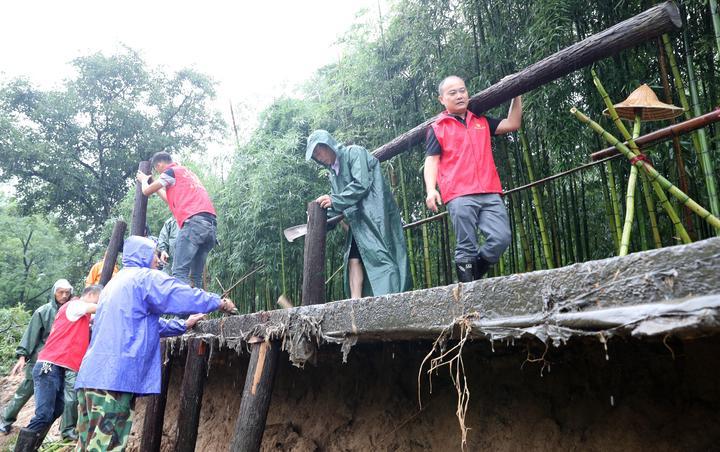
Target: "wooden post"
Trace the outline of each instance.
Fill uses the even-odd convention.
[[[252,344],[252,350],[234,434],[230,447],[230,452],[250,452],[259,451],[269,409],[280,348],[280,343],[277,341],[267,342],[261,339]]]
[[[514,74],[508,76],[471,98],[468,107],[473,113],[481,113],[498,106],[518,96],[564,76],[583,67],[666,33],[670,33],[680,28],[682,24],[681,16],[676,5],[669,1],[657,5],[635,16],[557,52],[541,60]],[[384,161],[424,141],[427,129],[437,118],[431,118],[375,150],[373,154],[379,161]]]
[[[145,232],[148,197],[142,193],[142,184],[137,180],[131,224],[131,235],[145,236]],[[151,175],[151,165],[149,161],[141,161],[138,166],[138,171],[148,175]]]
[[[101,277],[99,283],[102,285],[106,285],[110,280],[112,276],[116,261],[124,240],[124,235],[128,225],[123,220],[118,220],[115,225],[106,251]]]
[[[191,452],[195,450],[203,394],[207,371],[208,357],[208,346],[201,338],[192,338],[189,342],[187,356],[181,389],[177,426],[177,433],[175,447],[175,452]]]
[[[308,212],[307,233],[305,239],[302,294],[302,305],[321,304],[325,302],[325,258],[326,242],[327,212],[317,203],[313,201],[308,204]]]
[[[168,361],[163,363],[161,377],[161,394],[149,397],[146,406],[140,449],[145,452],[160,452],[164,420],[164,416],[172,364],[172,355],[169,355]],[[161,356],[165,357],[166,345],[166,341],[161,341]]]

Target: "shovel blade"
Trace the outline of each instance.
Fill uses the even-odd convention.
[[[303,224],[288,228],[283,231],[285,237],[289,242],[293,242],[296,239],[305,236],[307,233],[307,224]]]

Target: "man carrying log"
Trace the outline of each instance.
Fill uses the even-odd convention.
[[[136,396],[159,394],[161,389],[160,337],[182,335],[200,319],[202,315],[191,315],[187,320],[165,319],[160,316],[164,314],[184,315],[216,311],[237,312],[232,301],[190,286],[156,269],[158,260],[155,242],[145,237],[131,236],[124,242],[122,268],[103,290],[94,322],[92,339],[77,377],[76,387],[79,401],[78,450],[124,450],[130,431]]]
[[[501,197],[502,188],[493,158],[491,146],[491,136],[505,134],[516,130],[521,126],[522,106],[519,95],[512,101],[507,118],[500,120],[483,116],[477,116],[468,110],[469,97],[464,81],[455,75],[444,79],[439,86],[439,101],[446,109],[428,129],[426,139],[426,156],[424,168],[424,177],[426,188],[426,206],[434,212],[438,212],[438,204],[445,203],[455,230],[456,240],[455,259],[457,275],[460,282],[468,282],[482,278],[492,264],[496,263],[511,241],[511,232],[507,212]],[[480,248],[476,234],[478,228],[485,237],[485,243]]]
[[[43,348],[50,333],[52,325],[59,308],[69,300],[73,292],[73,286],[65,279],[58,279],[53,286],[49,302],[35,310],[16,350],[18,360],[10,374],[15,375],[25,370],[25,377],[10,401],[3,410],[0,420],[0,432],[9,434],[18,414],[27,401],[33,396],[34,388],[32,373],[38,354]],[[63,438],[74,439],[75,435],[74,431],[76,418],[70,408],[74,408],[75,396],[68,393],[68,397],[65,402],[70,405],[63,416],[61,427]],[[73,385],[75,374],[67,374],[66,385]]]
[[[329,132],[317,129],[307,139],[306,161],[312,159],[329,170],[331,193],[315,199],[322,207],[328,209],[328,215],[343,214],[349,228],[344,254],[345,268],[345,293],[352,298],[360,298],[364,296],[376,296],[409,290],[412,285],[401,219],[398,207],[382,174],[379,161],[364,148],[356,145],[347,146],[337,143]]]
[[[150,176],[138,171],[136,177],[142,185],[143,194],[147,196],[156,193],[167,203],[180,229],[177,234],[172,272],[173,276],[189,284],[191,277],[194,287],[202,288],[202,277],[208,254],[216,243],[216,212],[207,192],[197,176],[188,169],[173,162],[172,157],[167,152],[158,152],[152,157],[151,164],[160,176],[150,184],[149,180]]]

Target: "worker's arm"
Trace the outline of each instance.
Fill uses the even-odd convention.
[[[500,135],[513,132],[519,129],[522,123],[522,105],[521,96],[516,96],[511,102],[511,103],[507,118],[500,121],[495,131],[495,135]]]
[[[423,172],[426,189],[426,206],[434,212],[438,212],[438,205],[442,204],[441,196],[436,187],[439,161],[440,159],[440,155],[428,155],[425,160]]]

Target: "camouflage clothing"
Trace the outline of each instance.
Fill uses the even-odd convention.
[[[79,405],[79,414],[77,430],[79,436],[76,451],[124,451],[131,431],[135,400],[135,395],[131,393],[88,389],[79,389],[77,393]]]

